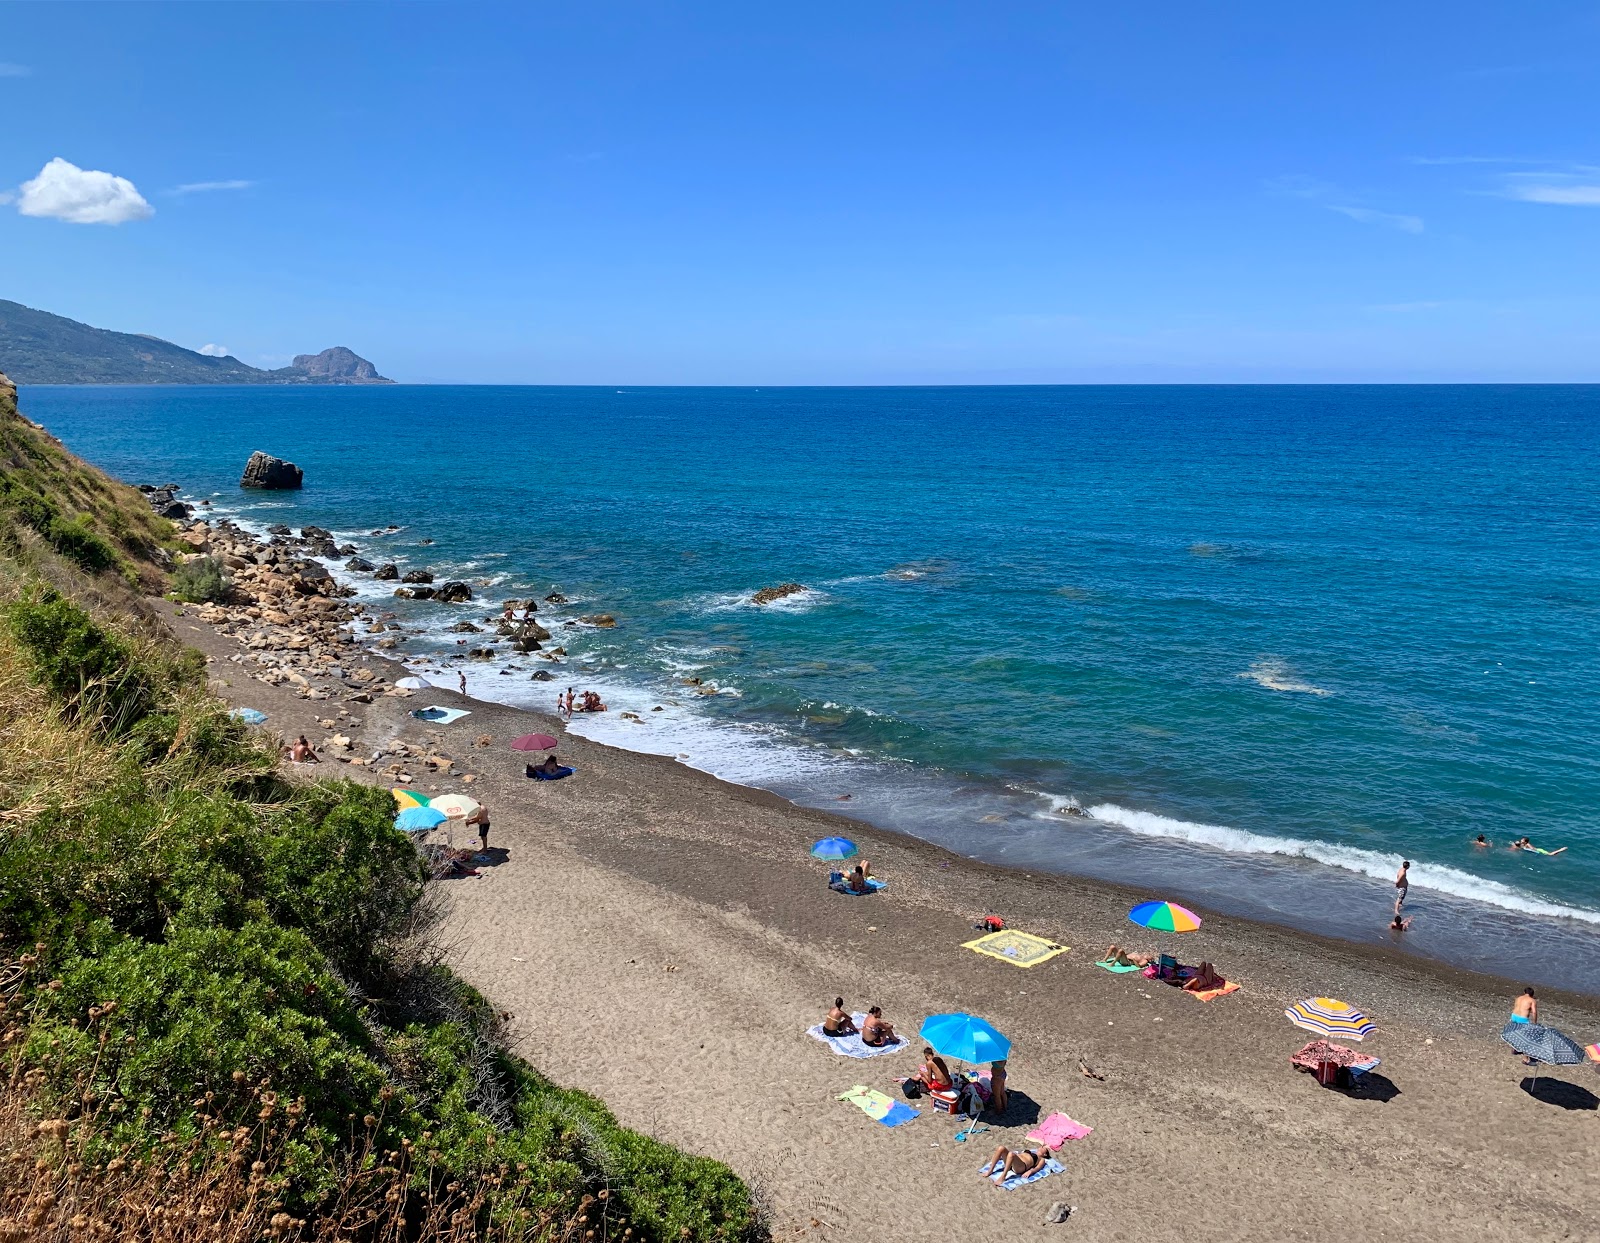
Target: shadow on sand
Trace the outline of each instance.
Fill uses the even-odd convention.
[[[1520,1087],[1536,1100],[1570,1110],[1600,1110],[1600,1098],[1588,1089],[1566,1081],[1542,1076],[1523,1078]]]

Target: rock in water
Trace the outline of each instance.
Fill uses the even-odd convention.
[[[452,603],[469,601],[473,598],[471,589],[467,583],[458,580],[446,581],[438,590],[435,598],[442,602]]]
[[[394,580],[399,578],[399,571],[394,563],[385,563],[374,572],[374,577],[379,580]]]
[[[787,582],[777,586],[763,588],[755,592],[752,597],[752,603],[759,605],[764,605],[807,590],[803,585],[793,582]]]
[[[252,454],[241,477],[240,486],[246,488],[282,490],[299,489],[303,486],[303,471],[294,464],[256,450]]]
[[[358,556],[353,556],[346,564],[345,568],[350,571],[363,572],[371,572],[375,568],[372,562]]]
[[[413,570],[406,573],[401,581],[408,584],[427,584],[433,582],[434,578],[433,573],[423,570]]]

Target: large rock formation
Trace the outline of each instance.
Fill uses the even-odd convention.
[[[248,461],[239,485],[246,488],[283,490],[300,489],[303,483],[303,471],[294,464],[256,450]]]
[[[759,605],[764,605],[808,590],[804,585],[794,582],[786,582],[776,586],[759,589],[751,597],[752,603]]]
[[[294,356],[292,369],[302,373],[313,382],[349,384],[385,384],[394,382],[378,374],[374,364],[356,354],[347,347],[339,346],[324,350],[315,355],[305,354]]]

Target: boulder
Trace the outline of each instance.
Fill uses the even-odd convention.
[[[332,542],[333,538],[331,532],[317,526],[309,525],[301,527],[301,536],[308,541],[319,543],[326,542]]]
[[[155,510],[158,517],[174,520],[185,520],[192,516],[194,510],[187,504],[178,500],[173,500],[166,503]]]
[[[762,588],[755,592],[751,598],[753,604],[764,605],[807,590],[805,586],[795,582],[786,582],[777,586]]]
[[[553,675],[545,670],[536,670],[530,676],[530,680],[545,682],[553,680]]]
[[[303,471],[294,464],[259,451],[252,453],[241,477],[240,486],[244,488],[280,490],[300,489],[303,485]]]
[[[414,599],[432,599],[436,594],[435,589],[429,586],[398,587],[394,592],[395,597]]]
[[[460,633],[481,633],[480,628],[468,620],[463,620],[458,622],[451,628],[453,632]]]
[[[374,573],[374,577],[379,580],[396,580],[399,576],[399,572],[395,564],[391,563],[386,563],[378,568]]]
[[[557,591],[552,591],[544,597],[545,601],[552,604],[565,604],[569,602],[567,597]]]
[[[267,529],[269,534],[277,536],[287,536],[291,534],[291,529],[286,525],[280,523],[270,525]]]
[[[373,563],[358,556],[352,556],[345,566],[347,570],[359,572],[372,572],[375,568]]]
[[[609,614],[601,613],[580,618],[580,622],[599,628],[614,628],[617,623],[615,617]]]
[[[467,583],[457,580],[452,580],[445,583],[437,590],[435,598],[443,602],[454,603],[469,601],[473,598],[471,588]]]
[[[413,570],[407,572],[400,581],[409,584],[428,584],[433,582],[434,578],[433,573],[423,570]]]

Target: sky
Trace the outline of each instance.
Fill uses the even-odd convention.
[[[587,384],[803,384],[1177,382],[1600,381],[1600,4],[1458,0],[1328,6],[1152,0],[1139,4],[817,1],[806,5],[526,0],[519,4],[9,4],[0,15],[0,298],[268,366],[342,343],[404,382]]]

